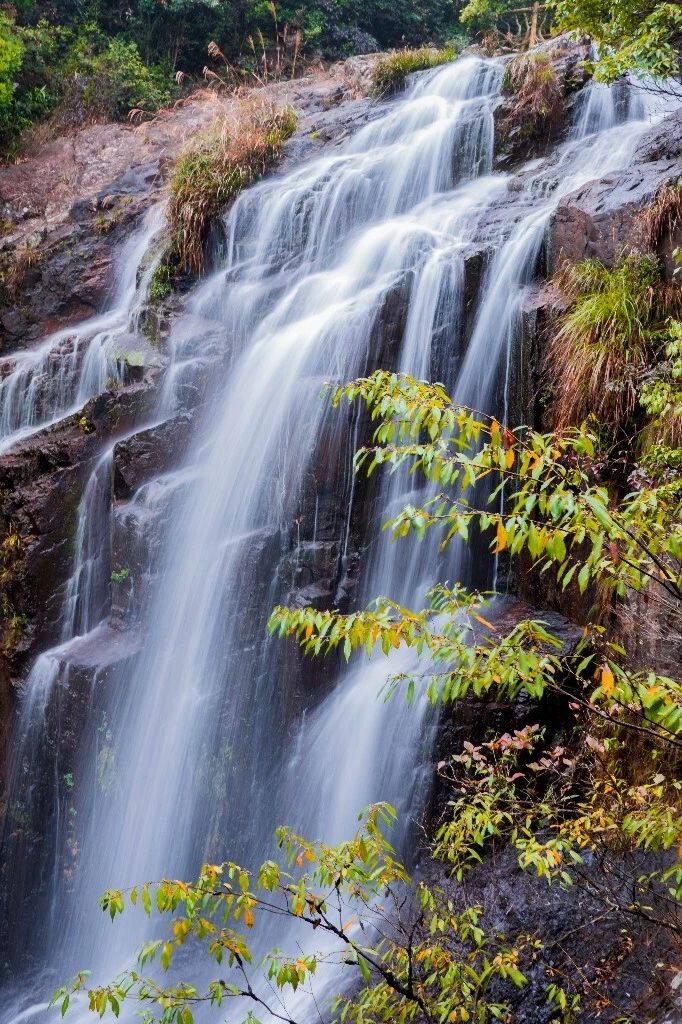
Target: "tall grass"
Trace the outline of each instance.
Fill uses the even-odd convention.
[[[630,252],[612,270],[595,260],[586,260],[576,265],[564,267],[554,280],[560,290],[572,300],[571,307],[563,317],[548,349],[547,365],[554,398],[554,420],[558,428],[579,422],[592,413],[612,430],[622,425],[636,405],[638,381],[654,349],[657,329],[665,317],[680,308],[680,290],[661,282],[659,261],[653,256]]]
[[[183,269],[200,274],[204,266],[204,243],[211,223],[241,191],[262,176],[277,159],[283,143],[296,129],[296,113],[290,106],[277,108],[264,100],[241,109],[241,116],[234,118],[223,116],[216,119],[206,131],[192,141],[178,159],[171,177],[168,215],[173,257]]]
[[[374,96],[387,96],[400,90],[404,86],[407,76],[416,71],[432,68],[453,60],[457,52],[454,46],[449,46],[439,50],[426,47],[415,49],[404,49],[381,58],[377,63],[372,74],[371,91]]]

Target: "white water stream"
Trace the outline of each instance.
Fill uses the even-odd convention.
[[[144,257],[148,255],[150,244],[162,224],[162,210],[158,206],[151,209],[140,228],[131,237],[125,246],[120,260],[121,270],[118,292],[110,309],[85,321],[76,328],[65,328],[47,337],[38,347],[9,354],[0,358],[0,453],[44,427],[80,409],[88,399],[102,391],[108,382],[122,383],[122,357],[127,356],[126,343],[138,328],[137,320],[146,299],[148,286],[157,264],[151,259],[142,274],[141,267]]]
[[[40,881],[40,938],[24,937],[37,952],[17,990],[8,988],[0,1012],[2,1023],[43,1015],[45,992],[82,966],[107,979],[130,960],[147,927],[137,916],[113,927],[97,908],[97,895],[109,885],[123,886],[167,875],[192,876],[203,858],[233,857],[250,865],[271,854],[272,828],[285,820],[312,837],[334,840],[354,832],[359,810],[374,799],[389,800],[402,812],[398,846],[423,803],[434,720],[424,704],[383,703],[377,696],[389,672],[410,668],[406,654],[350,665],[325,697],[300,716],[295,659],[263,635],[269,609],[281,594],[286,564],[323,553],[346,579],[351,549],[350,504],[356,492],[346,468],[355,424],[319,397],[323,380],[347,380],[379,364],[446,381],[459,399],[502,414],[525,284],[533,279],[547,224],[560,195],[628,161],[651,116],[641,101],[617,102],[612,90],[586,88],[570,138],[549,160],[518,176],[519,188],[510,199],[508,176],[492,173],[494,107],[502,74],[501,63],[468,58],[421,76],[408,94],[336,152],[245,192],[227,215],[225,265],[199,288],[171,335],[172,364],[161,400],[165,413],[182,408],[182,393],[213,355],[210,393],[185,464],[142,488],[126,510],[127,523],[156,533],[148,570],[141,654],[100,692],[94,685],[69,802],[78,823],[78,849],[64,878],[64,828],[52,822],[47,839],[56,851],[40,862],[54,866]],[[62,664],[77,637],[98,635],[108,607],[100,592],[109,570],[101,530],[109,530],[109,501],[101,482],[111,468],[109,452],[95,468],[81,505],[72,585],[65,596],[62,645],[38,659],[26,685],[20,717],[25,733],[20,761],[30,776]],[[88,329],[96,374],[65,364],[69,383],[37,413],[34,380],[52,372],[55,338],[18,366],[0,402],[7,443],[83,402],[110,372],[99,357],[134,306],[142,237],[127,253],[129,273],[120,306]],[[365,596],[384,593],[416,604],[440,572],[458,573],[455,561],[443,566],[437,548],[393,545],[384,537],[373,543],[359,591]],[[467,263],[489,210],[507,201],[511,208],[480,289],[468,345],[465,335]],[[405,500],[407,481],[398,475],[382,485],[381,518]],[[213,324],[211,351],[188,325]],[[113,781],[102,793],[102,749]]]

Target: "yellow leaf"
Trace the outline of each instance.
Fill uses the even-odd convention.
[[[501,519],[498,521],[497,528],[495,553],[499,553],[505,549],[507,544],[507,538],[506,531]]]
[[[515,458],[515,454],[513,448],[509,448],[506,453],[505,461],[506,463],[506,468],[510,469],[514,464]]]
[[[247,907],[244,913],[244,921],[245,925],[249,928],[253,927],[254,923],[254,915],[252,909],[249,907]]]
[[[607,664],[600,667],[600,678],[601,688],[607,698],[612,696],[615,686],[615,682],[613,673]]]

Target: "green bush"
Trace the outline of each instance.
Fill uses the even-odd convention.
[[[414,72],[435,67],[455,59],[456,53],[454,46],[449,46],[439,50],[429,48],[409,49],[401,50],[380,59],[377,63],[372,76],[372,91],[374,95],[379,96],[389,95],[400,90],[404,86],[407,76]]]
[[[13,132],[13,115],[15,84],[15,77],[22,64],[24,53],[24,46],[15,29],[14,25],[5,14],[0,14],[0,134],[10,136]]]
[[[94,58],[86,68],[88,80],[83,96],[86,108],[113,118],[125,117],[134,108],[152,112],[168,103],[172,94],[168,78],[162,69],[149,67],[142,61],[136,44],[117,38],[111,41],[104,52]]]
[[[150,301],[155,302],[160,301],[169,296],[172,290],[171,269],[167,263],[162,263],[157,266],[152,275],[149,286],[148,294]]]

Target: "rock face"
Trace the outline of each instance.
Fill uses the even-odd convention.
[[[101,124],[80,130],[71,137],[53,140],[21,163],[0,169],[0,211],[3,221],[0,248],[0,354],[31,344],[42,336],[101,310],[117,280],[120,246],[148,208],[164,199],[167,174],[187,138],[218,115],[227,115],[242,100],[204,91],[140,126]],[[260,93],[280,104],[292,103],[299,113],[301,130],[287,143],[285,165],[313,154],[330,141],[338,142],[372,115],[373,107],[370,101],[350,98],[351,87],[342,64],[307,77],[266,86]]]
[[[561,138],[565,130],[573,96],[586,82],[587,76],[582,63],[589,56],[589,44],[585,42],[574,43],[565,36],[536,47],[532,54],[515,58],[507,64],[503,80],[503,98],[494,111],[496,139],[495,167],[505,170],[518,166],[530,158],[545,155],[556,141]],[[513,79],[514,66],[523,66],[523,62],[532,69],[528,72],[536,84],[520,85]],[[542,89],[542,96],[536,91]]]
[[[575,262],[586,257],[597,258],[609,266],[626,247],[638,248],[646,247],[646,228],[641,215],[665,185],[676,183],[682,176],[682,112],[676,112],[651,129],[639,144],[632,168],[590,183],[563,198],[558,206],[552,227],[548,248],[549,273],[555,272],[564,260]],[[672,249],[682,243],[682,225],[678,224],[670,234],[659,240],[659,251],[670,274]]]

